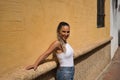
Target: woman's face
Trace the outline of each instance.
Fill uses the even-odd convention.
[[[59,33],[61,38],[62,38],[65,42],[67,38],[68,38],[70,34],[70,27],[68,26],[62,26],[62,28],[61,28]]]

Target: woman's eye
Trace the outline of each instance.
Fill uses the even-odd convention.
[[[70,31],[61,31],[64,33],[70,33]]]
[[[65,34],[65,31],[61,31],[64,32]]]
[[[69,33],[70,33],[70,31],[66,32]]]

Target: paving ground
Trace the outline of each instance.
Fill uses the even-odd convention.
[[[116,53],[115,54],[115,55],[112,60],[110,65],[108,67],[103,73],[98,80],[120,80],[120,47],[119,47]]]

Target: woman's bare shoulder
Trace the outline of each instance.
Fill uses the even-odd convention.
[[[52,45],[59,46],[60,46],[60,41],[56,40],[54,41],[53,41]]]

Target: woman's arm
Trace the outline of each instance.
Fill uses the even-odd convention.
[[[51,51],[54,51],[58,46],[59,48],[60,42],[58,41],[54,41],[44,53],[38,57],[34,64],[27,67],[26,68],[27,70],[32,69],[36,70],[39,64],[53,52]]]

